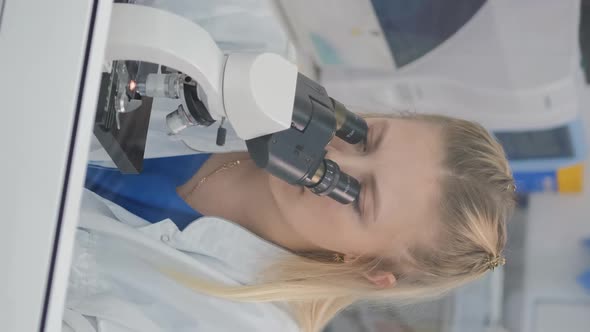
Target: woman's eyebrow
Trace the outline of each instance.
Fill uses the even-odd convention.
[[[375,143],[375,149],[379,148],[381,146],[388,128],[390,127],[387,125],[381,125],[378,129],[378,136]]]
[[[381,206],[381,198],[383,193],[378,186],[378,182],[375,174],[373,173],[370,180],[371,186],[371,192],[373,200],[373,221],[376,222]],[[385,135],[389,126],[387,125],[382,125],[378,128],[378,137],[374,145],[373,150],[379,149],[382,144],[384,140]],[[375,136],[377,133],[373,133]],[[375,130],[372,131],[375,132]]]

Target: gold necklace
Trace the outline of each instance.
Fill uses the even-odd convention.
[[[203,184],[211,177],[219,173],[233,168],[240,165],[240,164],[249,159],[245,159],[241,160],[237,160],[224,163],[224,164],[209,174],[200,179],[198,183],[196,185],[191,191],[189,195],[190,196]]]

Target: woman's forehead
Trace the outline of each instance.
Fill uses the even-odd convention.
[[[440,178],[443,157],[441,131],[436,125],[415,120],[401,119],[382,119],[371,124],[384,127],[383,139],[375,155],[376,169],[382,199],[385,203],[380,217],[392,218],[394,222],[416,230],[426,227],[432,229],[433,221],[438,219],[438,207],[440,183]],[[415,236],[421,236],[419,231]]]
[[[441,127],[431,123],[417,120],[398,118],[382,118],[378,119],[372,119],[368,123],[370,127],[369,133],[369,137],[376,141],[379,140],[378,153],[381,158],[391,161],[395,161],[399,163],[416,166],[415,164],[421,162],[432,168],[439,168],[443,159],[442,131]]]

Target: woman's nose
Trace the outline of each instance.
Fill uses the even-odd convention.
[[[368,157],[358,152],[353,149],[341,149],[331,146],[327,146],[326,149],[327,150],[326,159],[329,159],[337,163],[341,170],[350,175],[354,177],[361,176],[368,171],[369,168]]]

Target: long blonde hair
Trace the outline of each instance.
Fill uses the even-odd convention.
[[[442,128],[443,144],[446,157],[442,166],[440,212],[443,229],[435,248],[410,248],[402,261],[391,261],[386,253],[381,257],[359,257],[350,261],[336,261],[324,253],[309,253],[287,257],[271,264],[268,270],[261,275],[261,282],[256,285],[232,287],[217,284],[189,276],[170,273],[174,278],[195,290],[209,295],[237,301],[254,302],[285,302],[289,304],[300,325],[301,331],[312,332],[320,331],[339,311],[359,300],[385,300],[397,303],[405,303],[437,297],[456,287],[478,278],[492,268],[502,254],[506,239],[506,222],[514,207],[514,184],[505,154],[500,144],[481,126],[472,122],[439,115],[406,114],[394,116],[436,124]],[[394,287],[384,289],[376,287],[365,278],[365,274],[375,270],[388,271],[393,273],[397,280]]]

